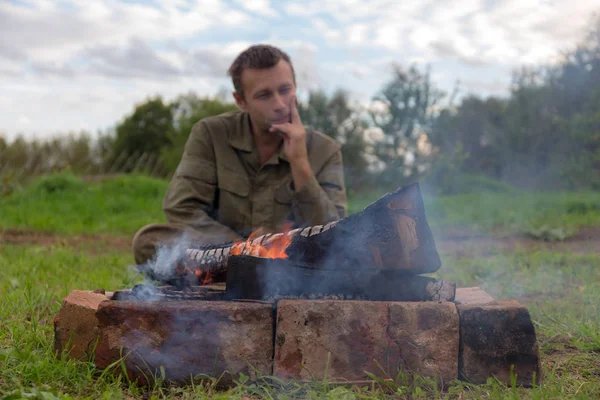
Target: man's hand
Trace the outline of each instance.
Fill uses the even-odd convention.
[[[282,134],[284,141],[284,151],[288,158],[291,164],[300,161],[307,160],[306,137],[306,131],[300,119],[297,107],[297,99],[295,95],[291,99],[289,107],[290,111],[290,122],[281,124],[273,124],[270,129],[270,132],[279,132]]]
[[[281,132],[284,142],[284,151],[290,163],[291,170],[296,192],[301,189],[308,181],[312,175],[312,171],[308,159],[307,150],[306,131],[300,119],[297,107],[298,105],[295,94],[291,99],[290,106],[290,122],[282,124],[273,124],[270,129],[270,132]]]

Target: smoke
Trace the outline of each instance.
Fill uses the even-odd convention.
[[[153,279],[160,281],[167,281],[176,276],[176,268],[184,261],[187,254],[186,250],[193,246],[194,242],[188,233],[184,231],[182,234],[176,237],[167,244],[163,244],[159,245],[153,258],[146,263],[143,267],[144,271],[150,274]]]

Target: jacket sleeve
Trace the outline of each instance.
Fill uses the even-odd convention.
[[[300,226],[305,226],[322,225],[346,217],[347,213],[347,199],[344,179],[343,164],[341,150],[338,149],[332,156],[327,159],[324,165],[317,173],[313,175],[305,185],[295,192],[292,198],[292,205],[296,219],[296,223]]]
[[[217,173],[214,148],[209,134],[203,122],[199,122],[192,129],[184,148],[184,153],[171,181],[163,201],[163,208],[167,221],[171,223],[180,223],[188,226],[201,233],[206,238],[199,244],[213,244],[243,239],[234,230],[218,222],[215,218],[215,198],[217,191]]]

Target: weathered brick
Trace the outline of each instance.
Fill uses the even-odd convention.
[[[226,383],[243,372],[255,378],[254,368],[262,374],[270,375],[272,370],[273,342],[273,313],[271,304],[247,302],[194,301],[143,302],[135,301],[109,301],[102,304],[97,313],[99,324],[100,338],[96,351],[95,363],[100,368],[105,368],[125,354],[125,365],[130,378],[145,383],[164,366],[165,378],[172,381],[185,381],[192,376],[205,375],[222,378],[221,383]]]
[[[461,288],[457,290],[457,308],[460,318],[460,345],[459,374],[461,379],[477,384],[486,382],[489,377],[494,377],[507,384],[511,384],[511,366],[514,366],[518,386],[531,386],[535,378],[539,384],[541,370],[539,350],[536,340],[535,330],[528,309],[515,300],[496,301],[479,288],[470,288],[471,292],[469,296],[464,295]]]
[[[67,357],[77,359],[89,359],[96,343],[97,335],[96,329],[97,325],[97,319],[95,314],[101,302],[108,299],[105,294],[95,293],[91,291],[77,290],[73,290],[65,298],[61,307],[54,319],[54,348],[58,356],[66,355]]]
[[[307,380],[313,377],[335,381],[369,379],[364,370],[382,377],[395,377],[399,370],[438,378],[445,382],[458,378],[458,315],[454,304],[447,302],[393,302],[308,300],[283,300],[278,302],[275,344],[274,375],[282,378]]]
[[[457,288],[454,301],[457,305],[464,304],[477,304],[481,305],[495,301],[493,297],[479,287],[469,287],[465,288]]]

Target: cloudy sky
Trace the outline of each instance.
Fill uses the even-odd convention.
[[[18,132],[30,137],[44,137],[66,132],[107,130],[133,110],[134,104],[158,93],[168,100],[190,90],[202,95],[213,95],[219,91],[232,91],[226,70],[237,53],[253,43],[270,43],[280,46],[292,56],[302,90],[321,88],[328,91],[341,87],[350,90],[357,100],[367,102],[389,77],[391,63],[431,65],[433,81],[448,92],[459,79],[463,92],[506,95],[512,69],[524,64],[550,62],[581,39],[593,13],[600,11],[600,0],[277,0],[92,0],[80,1],[58,0],[0,0],[0,133],[12,139]]]

